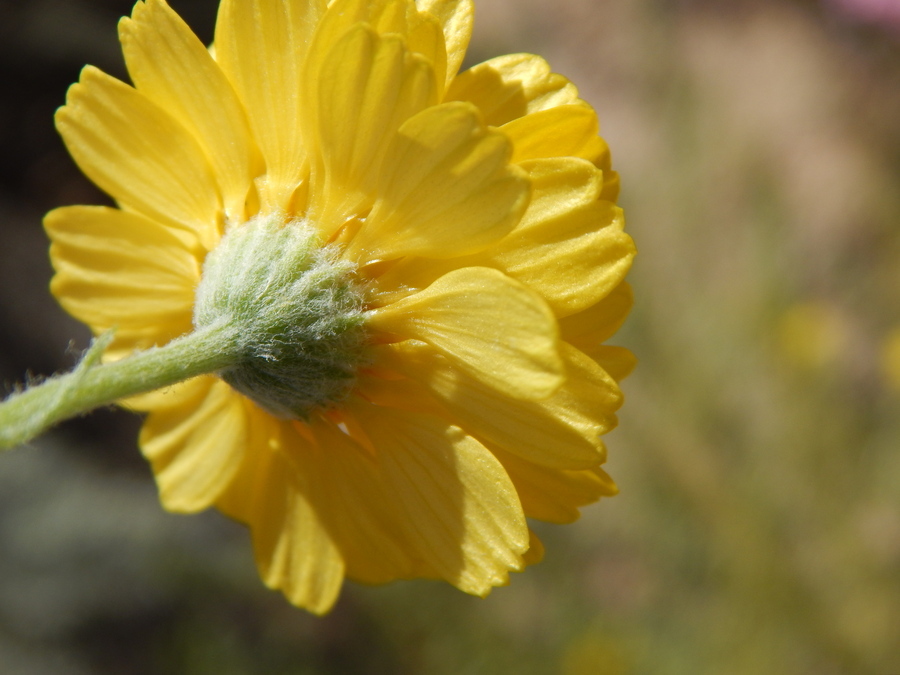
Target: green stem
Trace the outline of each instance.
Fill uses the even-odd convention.
[[[13,394],[0,404],[0,449],[8,449],[32,439],[56,423],[121,399],[162,388],[199,375],[211,373],[236,364],[240,359],[234,328],[220,324],[208,327],[177,339],[163,346],[137,353],[125,359],[105,364],[99,364],[101,354],[112,338],[109,333],[97,339],[74,370]]]

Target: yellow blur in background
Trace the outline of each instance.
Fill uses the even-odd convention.
[[[432,582],[411,582],[376,588],[349,585],[333,614],[321,620],[307,616],[258,584],[244,530],[216,515],[190,519],[163,513],[136,445],[136,420],[122,412],[101,412],[63,427],[34,447],[0,459],[0,672],[71,674],[365,674],[762,675],[891,675],[900,669],[900,21],[871,0],[715,2],[659,0],[477,0],[476,33],[469,64],[503,53],[526,51],[542,54],[596,108],[622,182],[621,204],[640,252],[632,276],[636,306],[617,342],[634,350],[641,363],[627,381],[619,429],[608,437],[609,465],[622,493],[589,508],[573,526],[536,526],[547,550],[546,559],[482,601]],[[81,180],[54,134],[50,116],[85,61],[122,75],[113,26],[131,2],[74,0],[6,1],[0,3],[4,95],[0,105],[2,378],[10,385],[28,369],[46,374],[69,366],[68,339],[84,349],[88,336],[56,307],[45,287],[50,275],[40,217],[53,206],[102,200]],[[170,2],[208,40],[216,2]]]

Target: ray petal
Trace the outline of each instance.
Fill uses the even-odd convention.
[[[560,469],[537,465],[511,453],[492,447],[491,451],[501,462],[514,484],[523,506],[526,516],[554,523],[570,523],[578,519],[580,515],[578,508],[597,501],[602,497],[614,496],[618,491],[614,483],[600,467],[576,470]]]
[[[135,5],[132,18],[123,18],[118,26],[128,71],[138,91],[167,111],[199,140],[211,162],[221,188],[227,214],[236,222],[244,219],[244,205],[252,179],[262,171],[261,161],[251,135],[245,113],[232,86],[207,49],[178,15],[162,0],[148,0]]]
[[[562,318],[559,322],[562,338],[585,352],[601,344],[613,336],[625,321],[634,303],[633,290],[628,282],[622,282],[598,302],[580,312]]]
[[[398,129],[408,118],[436,102],[437,93],[432,68],[423,58],[410,52],[401,37],[394,35],[383,37],[364,24],[358,24],[339,41],[323,64],[319,78],[317,128],[314,134],[322,167],[317,172],[311,207],[326,239],[352,215],[365,215],[372,205],[385,154]]]
[[[533,291],[494,269],[472,267],[453,271],[440,278],[423,291],[371,312],[367,321],[370,328],[391,334],[424,341],[436,348],[457,366],[494,389],[514,398],[541,399],[550,395],[563,383],[564,371],[558,352],[557,325],[552,312]]]
[[[580,157],[593,162],[602,156],[607,150],[606,144],[598,135],[599,128],[595,112],[589,106],[569,104],[555,107],[528,114],[504,124],[500,128],[513,142],[514,151],[512,161],[517,163],[532,159],[556,157]]]
[[[482,113],[487,123],[494,126],[500,126],[524,115],[558,106],[581,103],[577,89],[567,78],[551,71],[550,67],[543,58],[529,54],[512,54],[494,58],[477,65],[462,73],[456,77],[446,95],[446,100],[468,101],[476,105]]]
[[[464,60],[471,37],[474,17],[474,0],[417,0],[417,5],[420,10],[428,13],[437,18],[441,25],[446,47],[446,74],[448,86],[458,72]]]
[[[297,474],[297,467],[287,455],[305,442],[286,423],[265,415],[257,422],[252,445],[229,490],[219,498],[217,506],[228,515],[247,524],[251,530],[256,560],[263,581],[269,588],[280,589],[291,602],[316,614],[323,614],[330,610],[337,598],[344,578],[344,564],[342,556],[303,488],[308,478]]]
[[[400,129],[388,154],[377,192],[379,196],[364,226],[348,246],[347,256],[360,263],[416,255],[432,258],[447,258],[471,253],[484,248],[501,238],[517,223],[528,202],[530,187],[522,172],[507,163],[512,149],[507,138],[484,127],[476,110],[469,104],[451,103],[431,107],[408,120]]]
[[[115,339],[106,352],[108,357],[117,358],[133,351],[163,344],[191,330],[194,289],[200,278],[200,260],[171,229],[142,216],[107,207],[73,206],[54,210],[46,216],[44,223],[52,242],[50,256],[56,272],[50,288],[67,311],[90,326],[96,335],[116,327]]]
[[[547,300],[560,317],[580,311],[594,304],[607,295],[622,281],[630,268],[636,250],[630,236],[623,231],[624,219],[621,209],[610,202],[598,200],[602,185],[602,173],[587,161],[573,158],[556,158],[530,161],[523,165],[534,185],[533,198],[518,227],[490,251],[491,258],[504,271],[537,291]]]
[[[325,0],[305,0],[301,2],[282,0],[221,0],[215,34],[216,58],[234,87],[248,115],[250,125],[266,163],[266,179],[261,185],[263,208],[270,210],[287,210],[293,193],[306,174],[306,151],[299,121],[305,106],[304,94],[303,65],[316,25],[325,11]]]
[[[522,557],[528,547],[529,535],[516,493],[500,463],[479,443],[459,429],[437,418],[358,403],[352,409],[375,446],[385,484],[403,518],[408,541],[413,542],[419,555],[446,580],[468,593],[484,596],[495,586],[508,583],[508,572],[524,568]]]
[[[612,378],[587,356],[564,342],[560,345],[566,368],[566,381],[551,397],[537,401],[514,400],[462,371],[427,345],[408,341],[373,348],[376,362],[424,385],[447,409],[453,418],[470,433],[491,444],[539,465],[567,469],[583,469],[595,467],[605,460],[605,448],[599,437],[616,426],[615,410],[621,405],[622,395]]]
[[[302,468],[301,473],[309,477],[309,494],[344,558],[348,576],[363,583],[384,583],[396,579],[412,577],[421,565],[417,560],[415,545],[409,541],[398,512],[393,502],[395,497],[387,488],[376,458],[333,424],[323,420],[313,420],[309,428],[317,442],[289,453],[291,460]]]
[[[56,112],[56,125],[74,159],[89,178],[118,202],[149,217],[196,233],[206,246],[212,246],[216,240],[221,212],[220,196],[208,159],[194,137],[168,113],[128,85],[90,66],[83,69],[80,82],[69,88],[66,105]]]
[[[195,512],[210,507],[227,490],[241,467],[248,446],[251,404],[220,380],[209,375],[190,380],[169,405],[159,405],[149,415],[141,431],[140,442],[142,450],[152,465],[163,505],[169,510],[179,512]]]

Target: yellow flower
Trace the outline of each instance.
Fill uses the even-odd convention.
[[[51,288],[66,309],[98,333],[118,327],[107,361],[161,344],[217,320],[218,302],[241,287],[243,277],[263,274],[282,246],[279,232],[302,242],[299,289],[320,269],[324,282],[297,300],[326,353],[321,381],[280,380],[278,344],[260,355],[253,369],[223,371],[129,400],[129,406],[149,413],[139,441],[155,472],[164,506],[172,511],[195,512],[213,506],[250,526],[262,579],[298,605],[320,614],[332,607],[345,576],[368,584],[415,577],[444,579],[468,593],[484,595],[541,555],[541,544],[529,531],[525,516],[556,522],[572,522],[581,506],[617,491],[601,467],[606,453],[599,436],[612,428],[622,396],[616,383],[634,364],[627,350],[601,344],[619,328],[632,303],[624,278],[635,252],[615,200],[619,186],[593,112],[570,83],[533,55],[505,55],[458,74],[472,29],[472,0],[222,0],[212,49],[207,49],[163,0],[146,0],[120,22],[120,37],[133,87],[88,66],[57,115],[57,126],[80,169],[117,202],[119,208],[76,206],[56,210],[45,218],[56,275]],[[316,318],[339,315],[348,321],[323,329]],[[302,343],[297,369],[307,368],[311,343]]]
[[[811,370],[825,370],[840,360],[848,344],[846,323],[835,308],[821,302],[807,302],[793,305],[782,315],[778,323],[778,336],[782,354],[793,365],[799,368]]]

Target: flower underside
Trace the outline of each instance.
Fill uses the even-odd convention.
[[[356,371],[362,361],[366,332],[363,325],[363,289],[353,280],[354,264],[338,258],[335,247],[321,247],[317,229],[300,219],[282,224],[278,217],[258,217],[245,224],[232,227],[206,259],[196,297],[194,324],[197,330],[227,326],[241,362],[218,373],[223,380],[269,412],[283,418],[307,419],[313,409],[330,406],[345,398],[354,384]]]
[[[580,507],[617,492],[601,467],[607,454],[600,436],[615,427],[622,395],[617,383],[635,364],[629,351],[605,344],[624,321],[633,299],[625,278],[635,251],[616,200],[619,183],[593,111],[570,82],[536,55],[501,56],[459,73],[473,24],[473,0],[222,0],[211,51],[163,0],[144,0],[119,25],[130,85],[88,66],[55,119],[74,160],[119,208],[76,206],[57,209],[45,218],[56,275],[51,288],[66,309],[99,335],[114,328],[103,368],[144,358],[150,373],[165,350],[202,346],[205,356],[155,387],[122,389],[128,407],[148,413],[139,442],[153,468],[166,509],[191,513],[213,506],[249,526],[262,579],[297,604],[320,614],[332,607],[345,577],[371,584],[416,577],[444,579],[466,592],[483,596],[542,555],[525,517],[560,523],[576,520]]]

